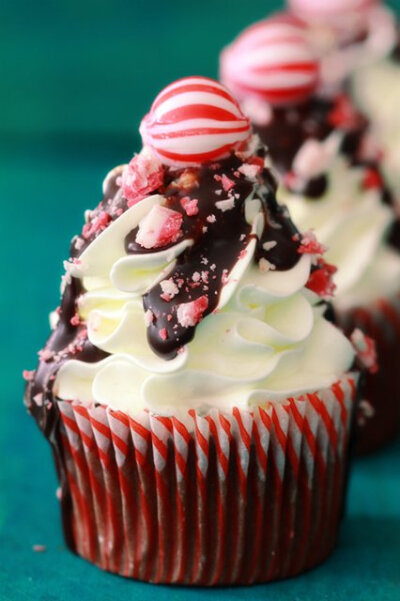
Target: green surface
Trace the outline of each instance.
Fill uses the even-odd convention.
[[[242,0],[169,0],[159,1],[84,0],[28,2],[5,0],[0,4],[0,259],[1,277],[0,312],[1,327],[0,356],[0,601],[47,601],[72,599],[104,601],[119,599],[189,601],[208,599],[253,599],[303,601],[398,601],[400,597],[400,442],[375,457],[357,462],[351,482],[348,516],[343,527],[340,546],[330,560],[311,573],[291,581],[260,587],[206,591],[152,586],[125,581],[97,570],[69,553],[63,545],[55,491],[56,483],[49,448],[22,406],[21,370],[35,366],[35,352],[42,346],[48,330],[47,313],[56,306],[63,259],[67,257],[70,237],[81,228],[83,211],[100,200],[101,181],[109,168],[129,158],[138,145],[137,125],[155,93],[173,78],[194,73],[216,75],[216,51],[247,23],[262,16],[268,8],[279,4],[258,0],[247,3]],[[34,544],[45,544],[48,550],[41,555],[31,550]]]

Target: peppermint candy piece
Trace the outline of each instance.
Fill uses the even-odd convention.
[[[319,64],[308,38],[305,26],[293,16],[283,14],[262,21],[248,28],[229,46],[221,54],[221,80],[242,100],[257,96],[274,106],[298,103],[310,97],[318,84]]]
[[[149,146],[157,157],[165,164],[177,167],[194,166],[222,158],[234,150],[242,148],[252,133],[248,118],[244,116],[238,104],[226,88],[214,80],[203,77],[189,77],[177,81],[167,87],[157,96],[148,115],[143,119],[140,129],[144,145]]]

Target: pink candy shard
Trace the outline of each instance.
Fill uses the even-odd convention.
[[[181,199],[181,205],[189,217],[197,215],[199,212],[198,203],[198,199],[191,199],[190,197],[186,196]]]
[[[177,241],[180,236],[183,218],[182,214],[178,212],[159,205],[155,205],[139,224],[139,230],[136,237],[136,242],[144,248],[149,249],[166,246]]]
[[[321,257],[318,261],[316,269],[311,273],[308,281],[306,287],[322,298],[334,296],[336,286],[333,281],[333,277],[337,270],[336,266],[326,263]]]
[[[143,152],[133,158],[125,168],[122,175],[122,188],[124,197],[128,200],[128,205],[131,206],[136,203],[162,186],[164,179],[164,171],[162,165],[154,156],[149,153]]]
[[[318,240],[315,235],[313,231],[310,230],[303,235],[301,239],[301,244],[298,249],[299,254],[311,254],[322,255],[326,252],[327,248],[322,244]]]
[[[363,368],[367,369],[372,374],[377,373],[379,370],[375,341],[366,335],[359,329],[355,329],[350,338],[359,360]]]
[[[23,374],[23,379],[28,382],[32,381],[33,380],[35,375],[35,371],[31,370],[24,370],[22,376]]]
[[[178,321],[182,327],[192,327],[199,323],[202,320],[204,312],[205,312],[208,306],[208,299],[206,295],[204,295],[193,301],[187,303],[183,303],[178,306],[177,311],[177,315]]]

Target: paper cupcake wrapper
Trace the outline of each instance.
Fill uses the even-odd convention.
[[[364,454],[376,450],[394,438],[400,431],[400,294],[390,299],[380,299],[367,307],[358,307],[346,312],[338,312],[339,323],[349,336],[356,327],[360,329],[375,340],[377,349],[379,369],[378,374],[366,374],[362,395],[372,406],[373,414],[364,421],[358,430],[357,453]]]
[[[347,464],[350,432],[356,397],[356,375],[350,374],[329,389],[249,411],[234,409],[228,414],[214,409],[204,416],[192,410],[182,418],[157,416],[145,411],[132,416],[101,406],[90,408],[74,402],[60,401],[60,441],[65,473],[63,496],[69,505],[69,525],[74,551],[101,568],[128,577],[158,583],[174,583],[206,586],[263,582],[295,575],[321,562],[334,547],[342,511],[347,477]]]

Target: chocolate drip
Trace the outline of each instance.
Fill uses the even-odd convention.
[[[277,169],[284,174],[291,171],[294,158],[305,141],[312,138],[319,140],[325,139],[334,129],[330,123],[328,117],[334,106],[333,101],[318,99],[313,99],[303,104],[292,107],[279,107],[274,109],[273,116],[268,124],[261,126],[253,125],[254,130],[266,145]]]
[[[315,98],[303,104],[293,107],[279,107],[274,109],[272,118],[268,125],[260,126],[254,125],[254,129],[268,148],[278,170],[283,177],[292,172],[294,160],[299,150],[308,139],[323,141],[337,128],[337,120],[341,118],[339,114],[341,97],[334,99],[327,99]],[[366,120],[361,114],[354,112],[352,122],[343,123],[341,130],[344,134],[342,145],[340,150],[349,160],[352,165],[358,164],[360,146],[368,124]],[[302,186],[297,186],[291,191],[317,199],[322,197],[326,191],[328,184],[327,174],[323,174],[306,182]],[[343,119],[347,119],[344,114]]]
[[[313,178],[308,181],[304,189],[303,194],[309,198],[316,200],[321,198],[326,192],[329,186],[329,177],[325,174],[321,175]]]
[[[207,307],[202,314],[202,318],[216,310],[225,281],[249,243],[252,230],[245,217],[245,202],[252,194],[261,201],[265,224],[262,236],[257,246],[256,260],[265,257],[276,270],[288,270],[299,261],[298,244],[295,240],[297,232],[284,209],[277,204],[274,195],[276,185],[269,172],[263,169],[257,182],[246,178],[239,170],[243,163],[237,156],[231,157],[212,166],[206,166],[194,171],[174,173],[175,177],[165,189],[166,207],[180,213],[183,218],[181,239],[190,240],[194,243],[179,256],[175,266],[165,278],[173,282],[178,292],[171,298],[164,294],[159,283],[143,296],[144,310],[150,312],[152,320],[148,328],[148,342],[156,353],[166,359],[175,357],[179,349],[192,340],[195,332],[195,326],[184,327],[179,321],[178,309],[180,305],[206,298]],[[159,251],[159,248],[147,250],[136,242],[137,228],[126,237],[125,249],[128,254],[145,254]],[[185,200],[197,200],[198,212],[195,216],[188,216],[185,211]],[[193,178],[192,188],[176,185],[184,176]],[[216,203],[230,198],[233,206],[223,211]],[[266,252],[263,247],[267,242],[271,248]],[[222,183],[225,177],[225,190]]]
[[[55,378],[57,373],[65,362],[71,359],[79,360],[90,363],[99,361],[109,355],[90,343],[87,337],[87,331],[83,324],[78,323],[74,325],[74,317],[77,313],[77,301],[83,290],[80,280],[76,278],[72,278],[65,288],[61,305],[58,311],[59,319],[56,327],[52,333],[40,358],[33,380],[28,383],[26,394],[26,401],[29,410],[35,418],[41,430],[49,437],[54,427],[54,420],[59,418],[53,414],[53,403],[54,397],[53,390]]]

